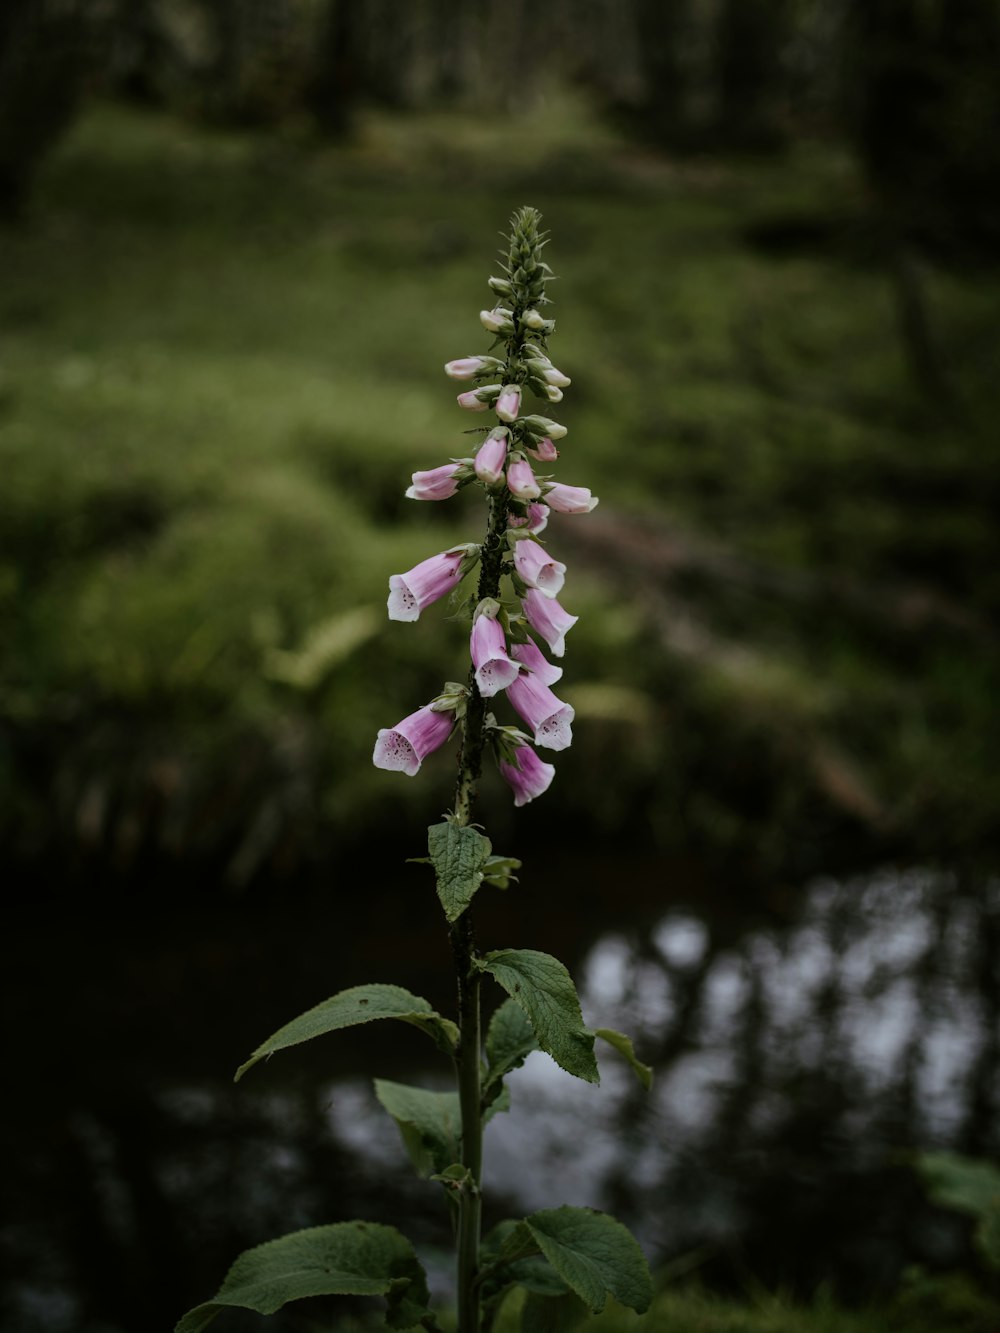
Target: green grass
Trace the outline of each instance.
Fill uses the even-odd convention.
[[[656,1297],[650,1310],[642,1317],[612,1303],[604,1313],[575,1326],[581,1333],[992,1333],[1000,1316],[1000,1306],[970,1279],[959,1275],[931,1278],[915,1272],[909,1275],[897,1295],[890,1300],[855,1308],[845,1306],[823,1290],[809,1301],[757,1288],[741,1298],[713,1293],[693,1284],[670,1285]],[[518,1333],[523,1297],[517,1293],[508,1297],[495,1326],[498,1333]]]
[[[769,874],[788,870],[786,824],[845,827],[935,857],[995,851],[995,618],[1000,592],[993,511],[998,482],[993,436],[996,275],[926,274],[933,329],[960,408],[928,404],[907,378],[887,282],[868,251],[860,186],[842,154],[806,145],[783,162],[664,161],[620,142],[571,100],[557,97],[520,123],[437,117],[371,118],[350,146],[318,148],[292,139],[231,136],[113,108],[92,109],[45,167],[27,227],[3,237],[5,280],[0,296],[0,711],[13,738],[0,758],[10,848],[26,855],[88,829],[94,849],[129,863],[122,827],[143,823],[138,843],[221,857],[236,880],[392,819],[424,821],[428,789],[372,770],[372,737],[463,671],[463,633],[433,613],[411,628],[381,620],[386,576],[457,540],[476,540],[482,520],[474,502],[419,507],[401,497],[411,471],[470,449],[442,362],[486,347],[477,319],[498,231],[516,204],[535,203],[552,226],[558,323],[552,354],[575,380],[560,416],[571,427],[558,476],[602,494],[600,554],[586,551],[586,518],[549,527],[573,564],[565,603],[584,615],[570,642],[565,689],[580,707],[579,741],[562,760],[550,811],[721,855],[748,851]],[[746,242],[768,217],[802,213],[853,220],[829,247],[777,253]],[[490,786],[486,808],[503,828],[507,798]],[[431,786],[447,787],[450,761],[439,758]],[[203,831],[214,807],[228,812],[214,836]],[[641,548],[628,541],[638,521],[652,536]],[[237,783],[232,754],[255,756]]]

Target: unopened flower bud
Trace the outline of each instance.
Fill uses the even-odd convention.
[[[571,486],[560,483],[553,483],[547,487],[544,496],[545,503],[554,510],[561,513],[574,514],[591,512],[599,502],[598,497],[593,496],[589,488]]]
[[[449,498],[456,493],[458,485],[457,476],[462,471],[462,465],[453,462],[431,470],[412,473],[412,484],[405,493],[407,498],[422,500],[439,500]]]
[[[569,386],[571,382],[570,378],[551,364],[547,358],[533,358],[527,362],[528,370],[547,384],[563,388]]]
[[[496,413],[501,420],[507,422],[515,421],[520,410],[521,398],[520,386],[516,384],[506,384],[502,388],[496,403]]]
[[[476,389],[467,391],[457,396],[457,401],[460,406],[472,411],[485,411],[490,405],[496,401],[500,394],[502,386],[498,384],[493,384],[480,387]]]
[[[507,279],[497,276],[491,276],[488,280],[488,284],[494,292],[503,297],[509,297],[512,292],[512,285]]]
[[[537,438],[534,447],[526,446],[524,450],[537,460],[547,462],[554,461],[558,458],[559,453],[550,437],[544,436]]]
[[[506,479],[508,489],[515,498],[525,501],[537,500],[541,494],[541,490],[535,478],[529,463],[523,459],[518,459],[508,465]]]
[[[546,320],[535,310],[531,309],[522,314],[521,319],[522,326],[541,332],[546,336],[550,335],[555,329],[555,320]]]
[[[521,419],[521,425],[534,434],[541,436],[548,436],[551,441],[563,438],[568,432],[566,427],[559,423],[547,418],[535,414]]]
[[[500,334],[512,334],[514,330],[512,311],[505,308],[500,307],[490,311],[484,310],[480,312],[480,321],[484,328],[489,332]]]
[[[504,363],[494,356],[480,355],[449,361],[444,367],[446,375],[455,380],[468,380],[474,378],[478,375],[496,371],[501,369]]]
[[[556,403],[561,402],[564,396],[561,388],[551,384],[546,384],[544,387],[545,396],[551,402]]]
[[[496,486],[503,480],[508,444],[508,432],[504,429],[496,429],[486,438],[476,455],[474,462],[474,471],[479,480],[490,487]]]

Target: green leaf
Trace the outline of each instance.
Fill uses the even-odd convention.
[[[482,1294],[486,1305],[496,1305],[512,1287],[519,1286],[534,1294],[550,1297],[566,1294],[570,1288],[540,1254],[536,1243],[521,1221],[506,1219],[495,1226],[483,1239],[481,1255],[483,1275]]]
[[[532,1214],[508,1235],[500,1251],[500,1261],[522,1259],[531,1246],[541,1252],[565,1283],[596,1313],[602,1311],[608,1295],[642,1314],[652,1301],[652,1283],[645,1257],[631,1233],[618,1221],[596,1210],[564,1206]]]
[[[397,1123],[408,1153],[418,1173],[423,1176],[444,1172],[461,1158],[461,1118],[458,1094],[454,1092],[437,1092],[377,1078],[374,1083],[376,1096],[383,1107]]]
[[[501,890],[507,890],[511,883],[517,883],[515,871],[521,868],[522,862],[516,858],[497,855],[491,855],[487,858],[484,868],[484,878],[486,883]]]
[[[478,970],[490,973],[528,1017],[540,1048],[551,1056],[566,1071],[588,1082],[599,1083],[599,1074],[593,1049],[595,1035],[584,1025],[576,989],[564,965],[551,955],[532,950],[498,950],[473,961]]]
[[[932,1200],[941,1206],[971,1215],[977,1219],[975,1242],[986,1263],[991,1267],[1000,1269],[1000,1170],[990,1162],[950,1153],[924,1153],[917,1158],[917,1169],[923,1179]]]
[[[484,1099],[489,1099],[491,1092],[494,1096],[506,1074],[522,1065],[528,1054],[539,1048],[534,1032],[525,1013],[513,999],[508,998],[496,1010],[491,1019],[486,1040],[486,1054],[489,1067],[483,1088]]]
[[[410,1243],[394,1227],[355,1221],[308,1228],[258,1246],[239,1255],[213,1300],[191,1310],[176,1324],[175,1333],[200,1333],[224,1308],[239,1307],[268,1316],[292,1300],[324,1295],[385,1295],[390,1303],[386,1322],[399,1329],[412,1327],[427,1315],[429,1299],[425,1275]]]
[[[636,1057],[631,1039],[625,1035],[615,1030],[604,1028],[597,1028],[594,1035],[600,1038],[609,1044],[622,1055],[631,1067],[642,1086],[647,1092],[651,1089],[653,1077],[653,1068],[639,1061]]]
[[[1000,1205],[1000,1169],[986,1161],[943,1152],[921,1154],[917,1160],[917,1168],[933,1201],[939,1205],[979,1217],[986,1216]]]
[[[428,827],[428,847],[431,861],[435,867],[437,892],[448,921],[453,922],[467,909],[484,878],[484,868],[492,850],[490,840],[473,828],[446,821]]]
[[[458,1029],[454,1023],[438,1014],[426,1000],[398,986],[386,984],[370,984],[356,987],[341,992],[295,1018],[262,1043],[236,1072],[235,1081],[262,1059],[278,1051],[333,1031],[381,1019],[396,1019],[412,1024],[431,1036],[442,1050],[450,1055],[458,1042]]]
[[[438,1092],[378,1078],[374,1082],[376,1096],[382,1106],[396,1122],[411,1160],[419,1175],[429,1177],[436,1173],[444,1176],[461,1158],[461,1116],[458,1092]],[[484,1122],[488,1122],[495,1113],[509,1109],[509,1098],[501,1097],[485,1113]]]

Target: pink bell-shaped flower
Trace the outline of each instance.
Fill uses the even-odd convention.
[[[504,631],[496,616],[488,611],[481,611],[475,617],[471,633],[470,647],[476,682],[481,696],[488,698],[507,688],[520,673],[521,666],[509,658]]]
[[[452,551],[443,552],[428,558],[404,574],[391,576],[389,582],[390,593],[387,603],[389,619],[407,622],[416,621],[423,609],[454,589],[462,578],[462,563],[467,551],[465,547]]]
[[[554,655],[561,658],[565,652],[565,635],[577,622],[579,618],[566,612],[555,598],[550,598],[531,588],[521,602],[529,626],[543,638]]]
[[[379,729],[373,755],[373,764],[380,769],[400,772],[413,777],[418,771],[424,758],[446,742],[454,724],[454,714],[449,711],[436,711],[428,704],[402,720],[394,729]]]
[[[559,681],[563,674],[563,669],[548,661],[533,640],[529,639],[526,643],[514,643],[511,648],[511,654],[522,667],[531,671],[543,684],[551,686]]]
[[[507,693],[512,705],[532,731],[536,745],[555,750],[562,750],[569,747],[572,741],[571,724],[575,716],[574,709],[560,700],[537,676],[529,672],[523,672],[509,685]]]
[[[541,760],[531,746],[521,745],[515,752],[514,762],[500,761],[499,766],[500,772],[505,781],[510,785],[514,794],[514,803],[516,807],[521,807],[542,794],[548,789],[555,775],[555,769],[553,765]]]
[[[564,584],[566,568],[565,564],[550,558],[545,549],[529,538],[516,541],[514,552],[514,564],[517,574],[528,587],[536,589],[549,598],[555,598]]]

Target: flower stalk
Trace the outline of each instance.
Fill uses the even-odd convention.
[[[489,749],[519,808],[546,793],[556,772],[535,750],[563,751],[572,741],[573,709],[550,690],[563,671],[546,657],[533,634],[560,658],[575,618],[558,604],[567,569],[538,541],[551,513],[584,514],[597,503],[588,490],[536,477],[525,455],[549,464],[567,427],[542,415],[521,415],[526,392],[545,402],[558,401],[569,379],[548,360],[546,344],[555,324],[543,313],[550,270],[540,257],[545,242],[534,208],[515,213],[506,264],[488,283],[497,303],[479,321],[495,337],[487,353],[446,363],[449,378],[476,384],[457,398],[464,409],[495,414],[474,457],[461,457],[412,475],[409,499],[445,502],[463,486],[480,486],[489,509],[483,541],[450,547],[389,578],[388,618],[413,623],[432,604],[448,596],[454,605],[460,585],[478,568],[476,596],[460,603],[457,618],[468,617],[470,663],[465,683],[448,681],[433,700],[378,733],[372,758],[376,767],[410,776],[457,731],[462,734],[453,810],[428,829],[428,858],[435,870],[437,895],[448,923],[457,984],[457,1023],[402,987],[377,983],[344,990],[280,1028],[237,1070],[237,1078],[274,1052],[332,1031],[380,1019],[397,1019],[420,1028],[455,1065],[457,1099],[381,1080],[375,1084],[380,1103],[397,1122],[419,1172],[442,1185],[453,1205],[457,1251],[457,1333],[481,1333],[491,1326],[507,1290],[522,1280],[519,1259],[536,1256],[551,1267],[543,1310],[532,1307],[531,1327],[563,1327],[567,1312],[600,1311],[610,1296],[642,1313],[653,1298],[649,1272],[635,1239],[614,1219],[592,1209],[560,1207],[508,1222],[481,1238],[484,1117],[507,1107],[505,1079],[533,1050],[543,1051],[569,1073],[591,1084],[599,1081],[594,1042],[599,1036],[625,1057],[646,1087],[652,1073],[636,1059],[625,1034],[586,1027],[573,981],[559,959],[527,948],[477,952],[470,907],[480,887],[509,888],[521,861],[497,854],[472,819],[485,756]],[[320,1294],[383,1294],[389,1328],[438,1331],[425,1272],[410,1242],[393,1226],[356,1221],[310,1227],[248,1250],[237,1259],[215,1297],[184,1315],[174,1333],[200,1333],[226,1305],[271,1313],[287,1301]],[[484,1051],[480,980],[488,972],[508,994],[491,1018]],[[507,702],[532,732],[498,721],[491,709]],[[460,1144],[455,1143],[455,1099],[460,1120]]]

